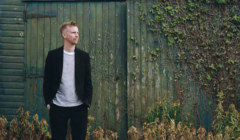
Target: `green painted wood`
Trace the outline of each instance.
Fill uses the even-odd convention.
[[[83,34],[84,34],[83,29],[84,27],[85,29],[84,24],[83,15],[84,17],[83,13],[84,15],[83,11],[84,13],[83,7],[83,3],[78,3],[80,2],[76,3],[76,21],[78,26],[79,34],[79,41],[77,45],[75,46],[78,48],[82,50],[87,50],[85,49],[84,49]]]
[[[89,52],[90,40],[89,28],[90,30],[89,22],[90,24],[89,19],[90,15],[88,14],[90,14],[89,7],[90,9],[89,2],[84,2],[83,5],[83,13],[84,11],[83,22],[84,22],[83,25],[84,28],[83,29],[84,34],[83,35],[83,42],[84,46],[83,44],[84,47],[82,49],[87,52]],[[91,59],[91,56],[90,57]]]
[[[24,95],[24,89],[8,89],[4,88],[6,89],[0,89],[0,95]]]
[[[24,25],[12,24],[0,24],[0,28],[1,30],[5,30],[18,31],[24,31],[25,28]]]
[[[59,29],[63,22],[66,22],[62,19],[64,19],[64,11],[65,13],[64,8],[64,3],[58,3],[58,9],[57,7],[58,12],[57,10],[58,15],[57,19],[57,23],[56,28],[57,26],[56,30],[57,34],[56,38],[57,44],[56,48],[60,47],[61,46],[65,44],[63,44],[64,42],[62,38],[62,36],[59,30]]]
[[[3,108],[0,110],[0,114],[3,114],[4,116],[7,115],[18,115],[19,113],[18,114],[18,109],[16,108]]]
[[[109,21],[108,34],[109,32],[109,43],[110,43],[108,47],[109,47],[109,76],[112,77],[113,77],[116,75],[115,70],[115,61],[116,53],[115,55],[116,47],[116,37],[115,39],[116,31],[116,19],[115,2],[109,2],[109,8],[108,6],[110,13],[109,11],[109,16],[108,14],[110,20]],[[109,83],[109,90],[108,94],[109,98],[109,101],[108,126],[109,129],[114,128],[115,128],[116,124],[116,110],[115,102],[116,96],[115,83],[110,81],[113,79],[111,78],[110,77]]]
[[[23,102],[24,100],[24,96],[18,95],[0,95],[0,101],[11,102]]]
[[[0,95],[23,95],[24,94],[24,90],[22,89],[8,89],[4,88],[6,89],[0,89]]]
[[[20,12],[21,10],[21,12],[25,10],[24,6],[12,5],[0,5],[1,12],[2,11],[11,11]]]
[[[6,56],[8,57],[0,56],[0,62],[7,62],[12,63],[16,63],[20,62],[18,63],[24,62],[24,58],[22,57],[12,57]]]
[[[0,108],[19,108],[24,106],[23,102],[0,102]],[[7,118],[9,118],[9,116],[7,115],[3,115]]]
[[[23,44],[24,42],[24,38],[16,37],[0,37],[0,42],[5,43],[10,43],[19,44]]]
[[[97,19],[96,12],[96,3],[93,3],[89,2],[89,36],[89,48],[88,46],[87,50],[89,54],[92,59],[91,60],[92,79],[95,79],[92,81],[93,87],[96,87],[96,84],[98,80],[97,74],[96,76],[95,74],[97,70],[96,67],[97,65],[96,60],[97,62],[96,55],[96,41],[97,34],[96,29],[96,17]],[[101,117],[100,113],[99,115],[95,114],[97,113],[97,107],[102,105],[97,105],[96,100],[97,102],[97,96],[98,94],[96,88],[94,88],[93,91],[94,94],[95,92],[95,96],[92,97],[92,103],[90,111],[89,109],[89,114],[92,114],[95,118],[97,121],[100,116]],[[99,125],[96,120],[94,128],[97,128]]]
[[[2,75],[0,78],[0,82],[22,82],[23,80],[23,76],[8,76]]]
[[[4,63],[0,62],[0,68],[3,69],[23,69],[24,68],[24,64],[22,63]]]
[[[4,43],[0,43],[0,49],[4,49],[13,50],[20,50],[24,49],[24,44],[16,44]]]
[[[141,116],[144,117],[145,117],[147,104],[148,102],[147,91],[148,93],[147,86],[148,64],[148,62],[146,62],[147,57],[148,59],[147,46],[148,46],[147,41],[147,31],[145,21],[141,21],[140,26],[141,26],[141,30],[140,35],[141,33],[141,38],[139,40],[140,45],[139,46],[141,50],[141,53],[140,60],[139,60],[141,64],[141,73],[139,79],[140,81],[141,79],[141,86],[140,88],[142,96],[141,102],[142,112]],[[146,6],[145,0],[141,0],[141,5],[142,5],[144,10],[146,10],[147,7]],[[141,120],[141,124],[145,123],[144,122],[144,120]],[[141,15],[144,12],[140,12]]]
[[[3,11],[5,12],[1,12],[0,15],[0,16],[4,18],[9,18],[7,17],[14,18],[12,17],[17,18],[23,18],[23,12],[11,12]]]
[[[6,31],[0,31],[0,36],[3,37],[23,37],[24,39],[24,32],[22,31],[8,31],[4,30]]]
[[[58,20],[55,16],[54,18],[51,18],[51,30],[50,28],[51,32],[51,42],[50,40],[51,47],[48,49],[54,49],[58,47],[59,47],[57,43],[58,42],[57,37],[60,33],[58,30],[59,30],[58,24]],[[50,4],[51,6],[51,15],[58,13],[58,3],[52,3]]]
[[[135,114],[134,112],[135,116],[136,116],[134,121],[135,127],[139,128],[143,127],[141,125],[142,112],[142,108],[141,104],[142,100],[142,94],[140,89],[141,85],[141,75],[140,71],[141,59],[140,60],[141,54],[141,48],[140,44],[134,43],[133,54],[137,56],[137,58],[138,59],[134,60],[134,71],[136,74],[136,79],[134,82],[134,100],[136,100],[135,103]],[[136,17],[134,17],[134,31],[135,43],[136,41],[139,43],[141,39],[141,37],[140,30],[141,30],[140,26],[140,22],[139,17],[140,13],[138,9],[139,9],[139,7],[134,1],[134,15],[135,13]]]
[[[126,119],[122,120],[121,113],[121,103],[125,103],[126,102],[122,102],[121,97],[122,96],[121,93],[122,88],[121,83],[121,75],[120,77],[121,69],[122,65],[121,64],[122,53],[121,49],[123,48],[122,41],[122,35],[121,37],[122,32],[122,28],[121,21],[122,21],[121,16],[121,2],[115,2],[115,19],[116,23],[115,37],[116,41],[115,46],[115,54],[116,58],[115,69],[115,88],[116,92],[115,103],[115,115],[116,125],[116,129],[119,135],[122,132],[120,131],[125,129],[122,129],[122,123],[124,123]]]
[[[121,115],[120,114],[121,122],[121,129],[119,133],[118,131],[119,137],[120,135],[122,139],[127,139],[127,135],[126,133],[128,129],[127,126],[127,66],[126,68],[127,64],[127,6],[125,1],[123,4],[122,2],[120,6],[121,10],[121,19],[120,23],[121,27],[121,31],[120,36],[121,36],[121,40],[120,42],[122,43],[120,49],[121,47],[121,67],[120,72],[123,74],[120,76],[121,82],[121,99],[120,103],[121,103],[120,107]]]
[[[24,74],[23,70],[19,70],[5,69],[0,69],[0,75],[4,75],[7,76],[5,75],[14,76],[23,76],[23,72]]]
[[[20,6],[21,5],[25,5],[23,4],[25,3],[20,0],[1,0],[0,3],[0,5],[16,5]]]
[[[0,24],[23,24],[24,23],[23,18],[0,18]]]
[[[24,51],[22,50],[0,50],[0,55],[3,56],[23,56],[24,55]]]
[[[98,114],[96,120],[96,126],[93,127],[101,126],[103,129],[104,127],[104,123],[103,119],[104,111],[104,107],[101,106],[105,106],[104,96],[105,94],[101,91],[103,90],[102,86],[103,78],[102,67],[104,64],[102,61],[103,49],[102,51],[103,35],[103,30],[102,32],[103,26],[103,4],[102,2],[98,2],[96,6],[96,26],[95,24],[96,32],[95,40],[96,44],[96,49],[95,53],[96,57],[95,70],[94,68],[96,75],[95,73],[95,77],[97,76],[94,81],[95,81],[95,94],[94,101],[96,114]],[[102,71],[98,74],[96,72],[96,71],[100,71],[98,70]]]
[[[133,125],[134,125],[133,119],[134,113],[133,94],[134,91],[132,90],[133,78],[134,78],[132,72],[133,74],[132,67],[132,59],[133,55],[132,50],[132,43],[130,39],[134,35],[133,32],[133,18],[129,12],[130,10],[131,12],[133,8],[131,7],[132,3],[132,1],[128,1],[127,6],[128,11],[127,14],[127,32],[128,30],[127,39],[127,61],[127,80],[127,86],[128,94],[127,103],[128,109],[127,107],[128,119],[128,129]]]
[[[10,88],[23,89],[24,88],[24,84],[23,83],[15,82],[0,82],[0,88]]]
[[[78,21],[77,20],[77,3],[76,2],[72,2],[71,4],[70,2],[70,10],[69,8],[70,12],[70,20]]]
[[[102,61],[103,67],[102,65],[103,73],[102,71],[103,77],[102,77],[103,82],[102,87],[102,96],[103,94],[102,98],[101,96],[103,109],[102,116],[100,116],[99,120],[102,119],[102,120],[108,117],[109,107],[108,105],[109,101],[108,95],[109,89],[108,82],[108,69],[109,65],[108,44],[108,29],[109,25],[108,23],[109,19],[108,15],[109,13],[108,11],[109,3],[105,2],[103,2],[103,6],[102,17],[103,15],[102,23],[103,27],[102,32],[103,39],[102,50],[103,56],[105,56],[106,57],[102,57]],[[107,127],[107,124],[104,123],[104,127]],[[107,10],[104,10],[105,9]]]

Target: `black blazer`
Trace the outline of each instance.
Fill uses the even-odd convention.
[[[49,51],[46,59],[44,75],[43,90],[44,99],[46,104],[51,104],[55,96],[60,85],[62,75],[63,65],[63,45],[62,47]],[[91,104],[93,87],[92,88],[91,72],[90,59],[89,54],[77,48],[75,48],[75,80],[76,92],[79,100],[80,100],[86,104],[90,107]]]

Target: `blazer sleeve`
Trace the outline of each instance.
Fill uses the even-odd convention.
[[[86,63],[85,72],[85,76],[84,80],[85,78],[84,85],[84,103],[85,103],[90,107],[92,99],[92,94],[93,90],[91,76],[91,67],[89,54],[87,54]]]
[[[52,63],[51,57],[51,53],[49,52],[46,59],[45,64],[44,74],[43,87],[43,94],[45,102],[46,105],[51,103],[52,101],[51,102],[51,97],[52,81],[52,66],[51,61]]]

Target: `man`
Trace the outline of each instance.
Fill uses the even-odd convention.
[[[44,80],[43,87],[43,91],[45,102],[48,108],[50,117],[50,122],[53,140],[65,140],[67,133],[67,125],[68,119],[70,119],[70,123],[72,135],[73,140],[85,140],[87,125],[88,110],[91,104],[92,96],[92,89],[91,72],[90,59],[89,54],[76,48],[75,46],[78,42],[79,37],[78,33],[78,29],[77,25],[75,21],[68,22],[64,22],[59,29],[64,40],[64,46],[51,51],[50,50],[46,59],[45,68]]]

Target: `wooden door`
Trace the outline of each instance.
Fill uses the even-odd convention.
[[[77,22],[79,30],[79,42],[76,47],[89,53],[91,58],[92,74],[92,79],[94,88],[92,105],[89,114],[96,119],[92,125],[92,131],[99,126],[115,131],[117,131],[119,136],[124,139],[126,138],[127,126],[126,105],[127,107],[126,80],[126,58],[127,54],[126,41],[126,2],[27,2],[27,6],[26,9],[29,14],[52,15],[57,17],[45,18],[39,18],[27,19],[26,26],[26,50],[27,64],[26,68],[27,72],[27,94],[25,98],[26,105],[26,109],[31,110],[32,116],[35,112],[39,114],[39,118],[46,118],[48,121],[48,112],[44,103],[42,86],[43,82],[44,69],[45,59],[49,50],[55,49],[63,45],[63,40],[60,34],[59,28],[62,23],[66,21],[74,20]]]

